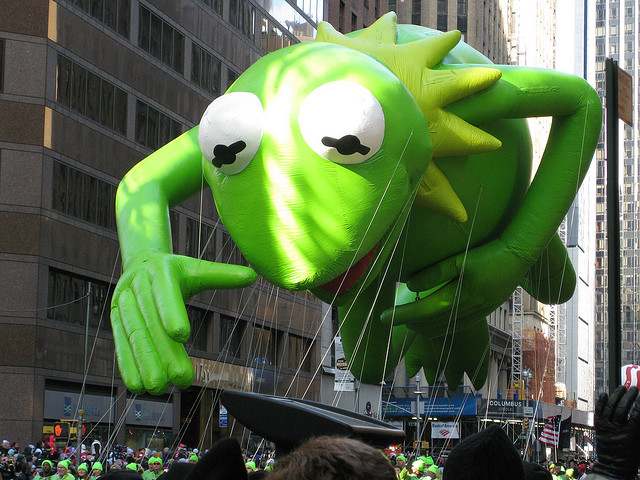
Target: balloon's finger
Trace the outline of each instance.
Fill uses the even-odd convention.
[[[613,417],[613,421],[617,423],[626,423],[628,420],[630,411],[635,401],[638,394],[638,390],[636,387],[632,387],[627,391],[625,392],[623,396],[618,403],[614,411]]]
[[[134,292],[138,307],[145,321],[147,328],[151,335],[154,341],[170,381],[177,386],[181,388],[185,388],[191,385],[193,381],[193,368],[183,346],[169,337],[164,328],[160,319],[152,292],[152,288],[151,283],[146,275],[139,275],[133,280],[132,287]]]
[[[448,318],[454,305],[456,297],[456,290],[457,285],[451,284],[425,298],[417,300],[411,303],[397,306],[395,308],[386,310],[381,316],[382,321],[388,324],[392,319],[394,325],[411,324],[426,324],[428,321],[435,331],[442,326],[438,324],[444,319]]]
[[[624,395],[628,390],[623,386],[619,386],[611,395],[604,409],[603,413],[603,417],[609,420],[613,420],[614,413],[616,410],[618,404]]]
[[[163,325],[164,329],[171,338],[180,343],[186,343],[189,338],[190,332],[190,325],[181,289],[172,269],[165,265],[165,269],[151,279],[153,297]]]
[[[253,269],[244,266],[221,263],[216,263],[184,256],[177,256],[178,266],[182,274],[181,276],[183,291],[187,297],[209,289],[217,289],[240,288],[250,285],[255,282],[256,274]]]
[[[111,309],[111,317],[112,331],[114,339],[117,360],[121,376],[128,389],[134,393],[140,393],[144,391],[143,383],[140,375],[125,331],[120,319],[120,316],[117,308]]]
[[[458,277],[461,271],[461,257],[456,255],[440,262],[415,274],[407,283],[408,287],[413,291],[426,291],[451,281]]]
[[[166,371],[154,344],[138,306],[135,298],[131,290],[124,290],[120,295],[118,301],[118,307],[123,325],[129,341],[138,369],[142,378],[142,382],[146,390],[154,394],[159,394],[165,392],[167,385],[167,378]]]
[[[595,409],[595,413],[596,417],[598,417],[602,418],[604,413],[604,410],[608,401],[608,394],[606,393],[602,393],[599,397],[596,404]]]
[[[630,412],[629,417],[629,421],[638,424],[640,424],[640,393],[636,398]]]

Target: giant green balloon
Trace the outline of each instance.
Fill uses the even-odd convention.
[[[582,79],[552,71],[494,64],[460,40],[460,32],[442,33],[413,25],[397,25],[395,13],[389,13],[368,28],[343,36],[326,23],[320,24],[316,41],[294,45],[263,57],[207,108],[200,124],[152,154],[126,174],[117,193],[117,217],[124,271],[113,298],[111,315],[120,373],[130,390],[160,393],[173,383],[181,388],[192,383],[192,368],[183,346],[191,331],[183,302],[187,297],[207,288],[234,288],[252,284],[257,273],[275,284],[291,290],[310,290],[320,298],[339,305],[342,340],[354,374],[367,383],[379,383],[404,356],[410,375],[423,367],[431,383],[443,372],[451,388],[459,384],[465,371],[478,388],[486,381],[489,339],[485,316],[502,304],[519,284],[541,302],[565,302],[573,292],[576,278],[556,231],[570,205],[589,166],[601,127],[601,106],[597,93]],[[203,176],[212,191],[220,217],[252,268],[208,262],[172,254],[168,209],[200,189]],[[531,143],[525,119],[540,115],[554,118],[542,161],[531,183]]]

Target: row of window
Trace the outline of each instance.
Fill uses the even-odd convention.
[[[50,267],[48,281],[48,298],[47,319],[83,326],[88,318],[89,326],[93,328],[100,326],[101,331],[110,330],[109,312],[113,291],[113,285]],[[217,350],[224,356],[223,360],[239,359],[243,358],[242,345],[244,340],[248,345],[248,351],[253,356],[251,366],[258,367],[273,365],[296,369],[312,344],[310,339],[254,324],[252,337],[245,339],[247,331],[247,322],[225,315],[221,315],[219,327],[219,344]],[[213,312],[188,305],[187,309],[191,328],[191,336],[186,346],[188,350],[209,351],[208,344],[209,329],[212,324]],[[302,371],[311,371],[311,355],[307,355],[302,365]]]
[[[48,280],[48,300],[47,319],[79,325],[85,325],[88,313],[89,326],[95,328],[100,327],[101,331],[110,330],[110,323],[109,316],[113,287],[107,283],[99,281],[56,269],[50,268]]]
[[[215,96],[220,95],[221,79],[221,72],[222,64],[221,60],[193,42],[192,49],[192,60],[191,81],[210,93]]]
[[[54,161],[53,171],[52,202],[52,208],[62,213],[114,231],[116,228],[114,211],[116,186],[58,162]]]
[[[184,70],[184,36],[169,24],[143,6],[141,5],[139,11],[139,33],[138,44],[141,48],[179,73],[182,74]]]
[[[128,38],[130,26],[130,0],[71,0],[73,5],[77,6],[86,13],[90,15],[101,23],[123,36]]]
[[[72,61],[62,55],[58,55],[57,76],[57,101],[63,105],[91,119],[116,132],[126,135],[127,127],[127,94],[121,89],[104,79]]]
[[[135,139],[137,143],[154,150],[164,145],[182,133],[182,126],[180,123],[151,106],[140,100],[136,100],[136,118]]]
[[[2,92],[4,87],[4,66],[5,60],[4,62],[5,52],[5,40],[0,38],[0,92]]]

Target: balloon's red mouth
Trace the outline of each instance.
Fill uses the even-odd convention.
[[[369,267],[375,258],[379,249],[377,244],[364,256],[343,273],[332,280],[318,287],[316,287],[322,290],[333,295],[341,295],[351,290],[358,282],[367,271]]]

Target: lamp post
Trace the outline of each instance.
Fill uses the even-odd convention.
[[[414,392],[416,395],[416,416],[417,420],[416,437],[416,457],[420,455],[421,439],[421,398],[420,400],[421,392],[421,386],[420,388],[421,378],[419,373],[415,376],[416,386],[416,391]]]

